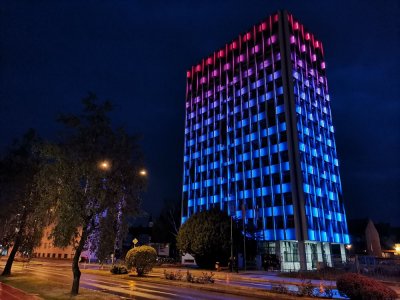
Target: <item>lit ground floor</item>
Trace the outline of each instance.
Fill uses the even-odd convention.
[[[265,269],[279,269],[283,271],[312,270],[328,266],[329,267],[343,265],[346,261],[346,248],[344,244],[328,243],[324,242],[302,241],[264,241],[262,242],[258,242],[258,253],[256,261],[258,268],[262,267]]]

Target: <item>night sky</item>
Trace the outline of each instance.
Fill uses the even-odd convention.
[[[341,173],[346,207],[349,218],[371,217],[374,221],[390,222],[394,225],[400,225],[400,141],[399,62],[400,44],[399,1],[237,1],[106,1],[2,0],[0,6],[0,151],[4,151],[14,138],[20,137],[28,128],[35,128],[45,138],[55,138],[59,129],[54,120],[59,112],[80,112],[80,100],[91,90],[101,99],[110,99],[116,105],[112,116],[114,125],[124,125],[131,134],[140,133],[150,175],[149,187],[144,199],[144,209],[157,216],[165,198],[179,200],[181,193],[184,125],[185,78],[187,69],[255,24],[279,9],[287,9],[324,43],[327,65],[327,72]]]

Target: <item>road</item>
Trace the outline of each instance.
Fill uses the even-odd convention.
[[[121,297],[121,299],[155,299],[159,300],[164,299],[196,299],[213,300],[232,299],[236,300],[249,299],[248,297],[245,297],[202,290],[181,287],[173,285],[172,286],[150,282],[144,282],[136,280],[125,279],[116,277],[107,277],[99,275],[82,273],[80,283],[80,287],[99,291]],[[72,282],[72,275],[70,267],[55,265],[46,265],[32,264],[22,269],[20,266],[15,266],[14,273],[25,272],[35,277],[51,281],[56,279],[58,283],[65,284],[67,291],[70,287]]]

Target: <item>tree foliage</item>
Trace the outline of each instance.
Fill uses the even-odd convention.
[[[126,218],[130,215],[138,214],[140,203],[140,194],[144,187],[145,179],[139,172],[142,165],[141,151],[136,139],[128,134],[121,128],[113,129],[108,115],[112,108],[110,101],[97,104],[96,95],[90,94],[83,102],[84,107],[82,115],[62,115],[58,120],[66,129],[60,143],[46,144],[42,152],[48,163],[42,170],[41,175],[42,197],[50,200],[53,211],[53,221],[55,226],[51,235],[56,246],[65,247],[72,244],[75,248],[75,255],[73,259],[73,269],[74,279],[71,294],[78,294],[80,273],[78,262],[83,249],[90,247],[102,257],[107,252],[113,252],[120,242],[122,236],[126,229]]]
[[[178,257],[179,254],[176,247],[176,239],[179,229],[181,218],[181,201],[166,200],[164,201],[164,205],[157,219],[155,220],[152,232],[152,241],[162,243],[169,243],[170,256],[174,257]]]
[[[185,253],[189,253],[194,256],[198,265],[205,268],[212,268],[217,261],[222,263],[226,262],[230,255],[230,219],[228,215],[218,209],[213,209],[211,210],[199,212],[191,216],[181,227],[178,233],[177,240],[177,245],[180,250]]]
[[[34,130],[29,130],[21,139],[16,141],[8,151],[0,160],[0,225],[0,243],[3,247],[12,248],[6,265],[3,271],[3,275],[9,275],[14,258],[17,252],[21,252],[25,255],[30,256],[35,246],[39,245],[42,234],[42,229],[46,225],[48,208],[42,202],[38,194],[37,184],[35,180],[41,165],[41,161],[39,156],[37,150],[41,141]]]
[[[136,269],[138,276],[142,276],[147,273],[151,271],[156,262],[157,257],[157,253],[155,249],[149,246],[144,245],[133,248],[127,252],[125,261],[128,269]]]

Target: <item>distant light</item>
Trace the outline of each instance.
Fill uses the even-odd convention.
[[[400,244],[395,244],[395,251],[397,255],[400,255]]]
[[[109,170],[111,166],[110,162],[106,160],[99,162],[98,167],[103,170]]]
[[[144,169],[143,169],[139,171],[139,174],[142,176],[146,176],[147,175],[147,171]]]
[[[353,247],[351,246],[353,245],[349,244],[347,246],[346,244],[346,249],[349,250]]]

